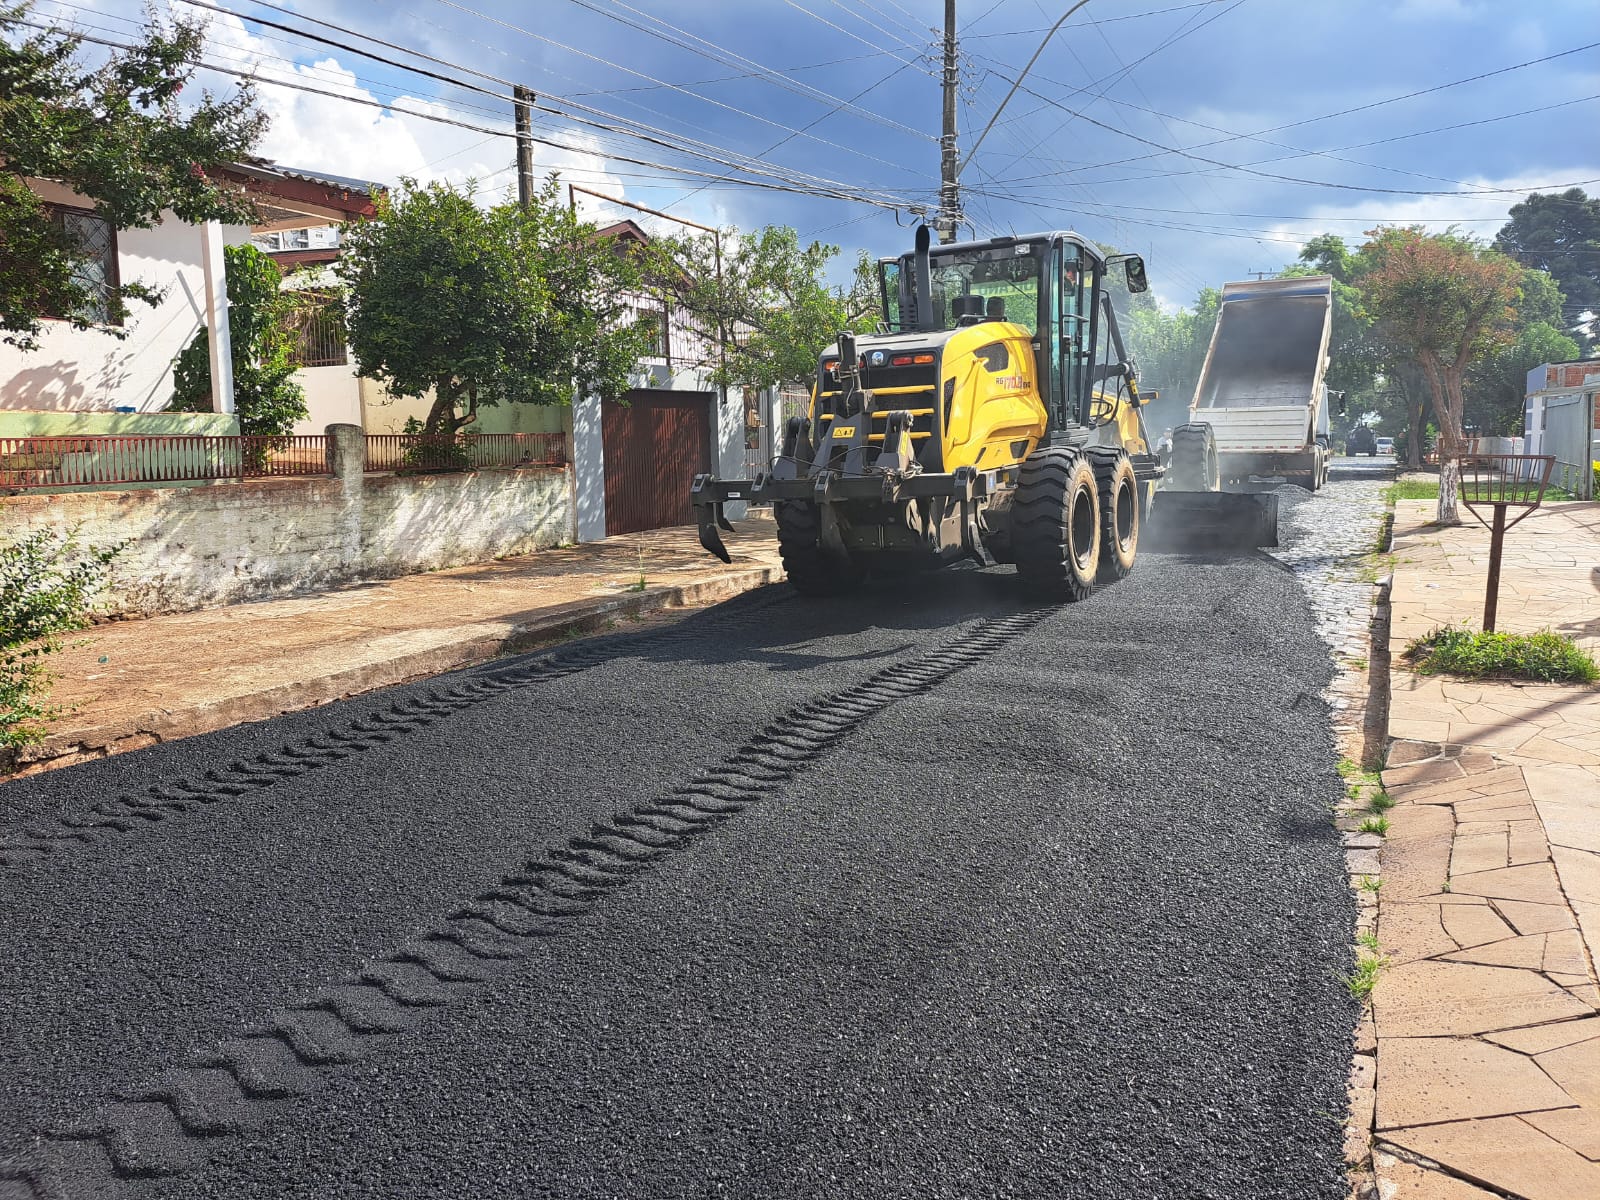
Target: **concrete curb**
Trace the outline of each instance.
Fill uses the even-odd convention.
[[[458,641],[407,652],[317,678],[297,680],[186,708],[152,710],[112,725],[83,727],[52,736],[20,754],[15,774],[6,777],[0,760],[0,779],[20,777],[326,704],[340,699],[483,663],[505,654],[522,653],[543,645],[603,631],[614,622],[671,609],[709,605],[785,578],[780,566],[748,568],[676,586],[653,587],[639,593],[602,597],[565,604],[490,634],[479,625]]]

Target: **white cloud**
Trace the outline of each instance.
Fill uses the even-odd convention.
[[[1418,197],[1396,197],[1376,196],[1344,204],[1320,204],[1307,209],[1307,221],[1283,222],[1271,226],[1271,235],[1300,245],[1326,231],[1339,232],[1352,247],[1364,240],[1364,232],[1378,225],[1422,225],[1431,233],[1441,232],[1455,224],[1462,231],[1490,240],[1506,220],[1509,208],[1546,183],[1592,177],[1596,173],[1593,165],[1553,168],[1525,176],[1496,179],[1465,179],[1468,189],[1459,194]],[[1499,189],[1485,194],[1471,194],[1471,189]]]

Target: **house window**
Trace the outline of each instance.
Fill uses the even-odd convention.
[[[646,357],[669,359],[669,336],[668,315],[665,310],[640,310],[640,318],[649,324],[647,331],[649,339],[645,353]]]
[[[300,293],[287,322],[294,338],[289,360],[297,367],[344,366],[348,363],[345,333],[332,297],[316,293]]]
[[[110,223],[91,211],[54,205],[49,205],[50,217],[80,252],[71,272],[72,279],[88,294],[82,310],[74,315],[99,324],[113,323],[112,310],[119,283],[115,229]]]

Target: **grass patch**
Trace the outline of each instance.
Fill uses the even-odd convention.
[[[1362,891],[1374,894],[1378,893],[1382,887],[1382,879],[1378,876],[1366,875],[1361,877],[1359,882],[1359,886]]]
[[[1398,500],[1437,499],[1439,494],[1439,482],[1437,478],[1428,480],[1408,479],[1397,480],[1384,490],[1385,501],[1391,506]]]
[[[1386,836],[1390,826],[1389,818],[1380,815],[1366,818],[1359,827],[1359,832]]]
[[[1375,955],[1379,955],[1382,951],[1376,934],[1369,930],[1359,934],[1356,940],[1358,944]]]
[[[1471,678],[1500,678],[1552,682],[1593,683],[1600,679],[1600,665],[1569,638],[1550,630],[1529,634],[1471,632],[1467,629],[1445,627],[1434,630],[1409,644],[1402,657],[1423,675],[1444,673]]]
[[[1380,787],[1379,791],[1369,799],[1369,806],[1372,811],[1381,814],[1394,807],[1396,802],[1386,791]]]
[[[1387,966],[1388,960],[1378,953],[1365,949],[1357,958],[1354,970],[1351,974],[1339,976],[1340,980],[1346,985],[1353,997],[1364,1003],[1369,1000],[1381,972]]]

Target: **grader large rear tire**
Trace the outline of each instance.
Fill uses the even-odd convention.
[[[1070,602],[1082,600],[1091,593],[1101,562],[1101,528],[1097,481],[1089,458],[1079,450],[1068,446],[1039,449],[1023,461],[1013,506],[1012,547],[1019,578],[1030,591],[1049,599]]]
[[[803,595],[810,597],[839,595],[854,589],[862,582],[862,570],[849,557],[841,558],[821,545],[821,518],[817,507],[808,501],[780,502],[774,506],[777,521],[780,556],[790,583]]]
[[[1100,515],[1100,559],[1097,582],[1106,583],[1127,577],[1134,565],[1140,528],[1139,484],[1131,461],[1123,449],[1114,447],[1090,447],[1085,450],[1095,474]]]
[[[1220,491],[1220,470],[1213,432],[1208,424],[1196,423],[1179,426],[1172,434],[1173,447],[1166,478],[1166,487],[1180,491]]]

